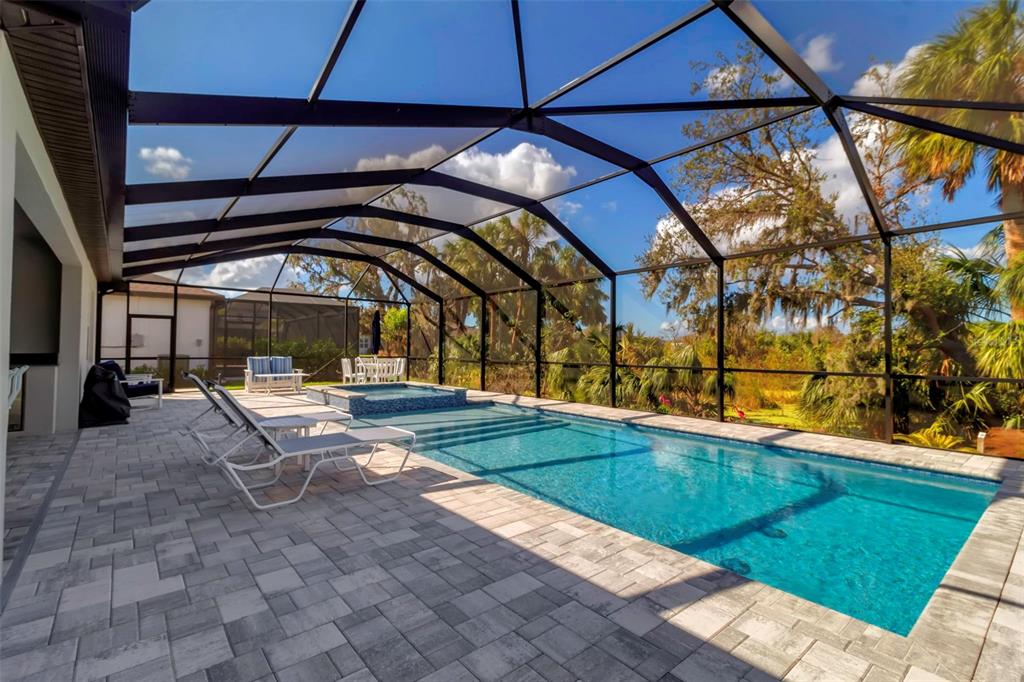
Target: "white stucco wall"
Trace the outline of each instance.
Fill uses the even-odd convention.
[[[0,32],[0,394],[7,403],[12,296],[31,296],[32,292],[12,291],[13,212],[16,199],[62,264],[61,300],[61,331],[58,367],[32,369],[26,379],[29,402],[26,406],[26,426],[38,431],[61,431],[77,429],[77,408],[84,376],[91,364],[95,324],[96,280],[75,228],[52,166],[36,127],[14,66],[5,35]],[[6,471],[7,410],[0,411],[0,481],[0,524],[2,528],[4,479]]]

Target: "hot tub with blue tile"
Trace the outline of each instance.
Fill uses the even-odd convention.
[[[368,415],[459,407],[466,406],[466,389],[403,382],[401,383],[355,384],[307,388],[307,397],[314,401],[335,406],[357,417]]]

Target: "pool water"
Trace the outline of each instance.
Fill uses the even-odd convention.
[[[370,401],[439,396],[450,396],[452,392],[425,386],[413,386],[402,384],[367,384],[353,385],[349,384],[337,387],[363,395]]]
[[[464,471],[510,487],[902,635],[909,632],[999,486],[992,482],[803,453],[797,451],[504,406],[488,406],[401,414],[361,420],[365,423],[401,425],[418,433],[416,452]]]

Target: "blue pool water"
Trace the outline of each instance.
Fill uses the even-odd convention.
[[[801,453],[796,451],[500,406],[398,414],[362,421],[374,424],[397,424],[414,430],[418,436],[417,452],[454,467],[513,488],[895,632],[908,633],[999,486],[991,482]]]
[[[414,398],[436,396],[450,396],[452,392],[425,386],[414,386],[402,384],[362,384],[360,385],[345,385],[337,387],[346,390],[365,395],[367,400],[387,400],[407,398]]]

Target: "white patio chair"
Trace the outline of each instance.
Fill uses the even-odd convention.
[[[362,370],[353,370],[351,360],[347,358],[341,359],[341,364],[343,383],[366,383],[366,373]]]
[[[339,470],[355,468],[365,484],[373,486],[395,480],[403,471],[416,440],[416,433],[395,427],[375,427],[355,429],[340,433],[291,438],[279,441],[272,437],[263,426],[246,415],[245,419],[252,430],[247,439],[258,439],[273,452],[270,461],[257,464],[236,464],[225,458],[218,462],[227,477],[246,497],[256,509],[264,510],[291,504],[301,499],[319,467],[331,463]],[[289,499],[262,505],[252,496],[252,491],[274,485],[281,477],[284,463],[291,458],[303,460],[308,468],[308,473],[298,493]],[[390,476],[372,481],[366,477],[365,472],[381,444],[406,444],[404,456],[397,472]],[[247,475],[270,469],[275,473],[271,479],[247,485],[241,475]],[[364,446],[371,447],[366,464],[360,464],[350,453],[351,449]],[[223,386],[215,386],[214,390],[229,402],[234,400]],[[339,465],[345,461],[353,466],[344,468]],[[309,460],[315,458],[310,467]]]
[[[9,390],[7,400],[7,409],[10,410],[13,406],[19,395],[22,389],[23,383],[23,377],[30,367],[26,365],[22,365],[9,368]]]
[[[396,381],[402,381],[405,375],[407,359],[403,357],[397,359],[396,377]]]

